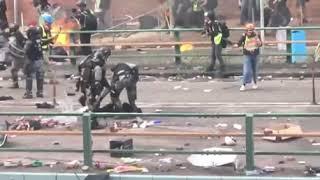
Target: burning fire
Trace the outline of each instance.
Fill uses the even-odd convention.
[[[69,48],[70,43],[71,41],[70,37],[70,33],[66,33],[68,32],[77,29],[78,26],[77,23],[71,20],[66,18],[62,18],[55,21],[52,25],[51,32],[52,32],[52,36],[55,36],[60,30],[61,27],[61,32],[58,36],[55,42],[55,45],[60,45],[64,46],[65,49]]]

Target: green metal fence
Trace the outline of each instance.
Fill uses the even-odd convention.
[[[249,177],[215,176],[187,176],[153,175],[118,175],[112,174],[110,176],[110,180],[307,180],[305,179],[312,180],[320,180],[320,177],[307,177],[309,178],[303,177]],[[89,174],[66,173],[62,174],[56,173],[0,173],[0,179],[3,180],[84,180]]]
[[[140,114],[136,113],[86,113],[79,113],[19,113],[1,112],[0,116],[75,116],[82,117],[83,127],[83,149],[44,149],[27,149],[5,148],[1,148],[0,152],[50,152],[79,153],[83,152],[84,164],[88,166],[92,166],[93,159],[92,158],[93,153],[127,152],[147,154],[159,153],[172,154],[231,154],[246,155],[246,170],[249,172],[255,170],[255,155],[299,155],[320,156],[320,151],[293,151],[289,152],[285,151],[254,151],[254,118],[257,117],[320,117],[320,113],[247,113],[221,113],[223,114],[215,113],[144,113]],[[143,150],[92,150],[91,140],[92,134],[90,124],[92,118],[105,117],[115,117],[120,117],[186,117],[191,117],[204,118],[215,117],[219,118],[226,117],[235,117],[244,118],[245,123],[246,151],[224,152],[214,152],[192,151],[175,151]]]

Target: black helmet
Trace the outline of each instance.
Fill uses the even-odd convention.
[[[39,27],[38,27],[33,26],[29,27],[26,33],[27,34],[27,38],[31,40],[33,40],[41,38],[41,32]]]
[[[85,7],[86,5],[85,1],[81,0],[80,0],[75,4],[79,7],[82,7],[80,6]]]
[[[206,11],[204,15],[210,19],[212,21],[216,20],[215,19],[215,15],[214,11],[208,11],[207,13]]]
[[[10,23],[9,25],[9,29],[10,33],[14,33],[19,30],[20,27],[19,24],[15,23]]]
[[[95,56],[96,59],[107,60],[108,58],[111,54],[111,49],[109,48],[101,48],[97,50],[96,49]]]

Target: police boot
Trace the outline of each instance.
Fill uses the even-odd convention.
[[[25,99],[31,99],[33,98],[32,93],[32,85],[33,81],[32,78],[28,77],[26,79],[26,92],[23,97]]]
[[[43,92],[43,83],[44,83],[43,79],[37,79],[37,94],[36,94],[38,98],[43,98],[44,97]]]

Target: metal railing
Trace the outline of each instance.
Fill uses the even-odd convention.
[[[83,135],[83,149],[32,149],[4,148],[0,148],[0,152],[51,152],[58,153],[56,152],[73,153],[83,153],[84,164],[91,167],[93,164],[93,153],[98,153],[125,152],[145,154],[161,153],[168,154],[231,154],[246,155],[246,170],[249,172],[255,170],[255,155],[299,155],[320,156],[320,151],[255,151],[254,140],[254,136],[265,136],[264,134],[254,133],[254,117],[320,117],[320,113],[220,113],[152,113],[74,113],[19,113],[1,112],[0,116],[75,116],[82,117],[82,124],[83,122],[82,132],[42,132],[44,131],[36,132],[23,132],[1,131],[0,134],[13,134],[36,135]],[[244,118],[245,124],[245,134],[227,134],[209,133],[205,134],[197,133],[189,134],[165,133],[161,134],[153,133],[139,133],[127,134],[119,133],[91,133],[91,118],[106,117],[119,117],[184,117],[210,118],[214,117],[218,118],[227,117],[233,117]],[[245,151],[221,152],[186,151],[161,150],[100,150],[92,150],[92,135],[109,136],[118,136],[122,135],[131,136],[185,136],[201,136],[205,135],[214,137],[218,137],[232,135],[234,136],[245,137],[246,148]],[[268,136],[284,136],[307,137],[320,137],[320,133],[305,133],[303,134],[268,134]]]
[[[186,28],[188,29],[180,28],[176,28],[172,29],[149,29],[127,30],[108,30],[86,31],[65,31],[60,33],[69,33],[73,34],[84,33],[106,33],[110,34],[121,33],[132,33],[151,32],[155,32],[159,33],[164,32],[172,32],[174,35],[174,42],[165,42],[143,43],[117,43],[79,44],[71,44],[67,45],[68,47],[91,46],[115,46],[116,44],[121,45],[143,46],[141,45],[149,46],[154,46],[157,44],[165,46],[174,46],[174,54],[167,54],[147,55],[143,55],[143,57],[175,57],[175,64],[181,64],[181,57],[197,57],[200,55],[194,55],[182,54],[180,49],[181,45],[187,43],[197,45],[203,45],[210,46],[210,42],[181,42],[181,36],[180,36],[182,32],[200,32],[204,30],[201,28]],[[258,31],[273,30],[287,30],[287,41],[270,41],[267,43],[282,43],[287,44],[287,53],[281,53],[261,54],[261,56],[287,56],[287,62],[291,62],[292,56],[311,56],[314,54],[299,54],[291,53],[292,43],[309,43],[316,44],[320,42],[320,40],[298,41],[291,41],[291,30],[319,30],[320,26],[308,26],[306,27],[273,27],[257,28]],[[52,58],[69,58],[73,59],[83,56],[49,56]],[[137,57],[137,55],[131,55],[127,56],[114,56],[120,58],[130,58]],[[244,28],[230,28],[230,31],[244,31]],[[240,56],[243,54],[236,54],[226,53],[222,56]],[[56,45],[59,46],[66,46],[64,45]],[[204,55],[208,57],[208,54]]]

